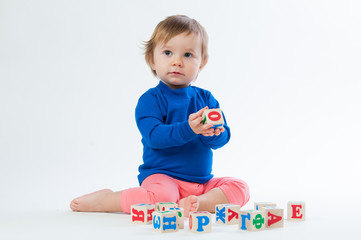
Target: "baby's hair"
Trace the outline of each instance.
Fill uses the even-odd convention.
[[[201,37],[202,47],[202,61],[205,62],[208,60],[208,36],[203,26],[198,23],[195,19],[192,19],[184,15],[176,15],[168,17],[157,25],[149,41],[144,41],[145,51],[145,60],[150,67],[153,60],[153,53],[154,49],[158,43],[166,44],[170,39],[180,34],[185,33],[190,34],[192,33],[197,34]],[[156,77],[156,71],[152,70],[153,73]]]

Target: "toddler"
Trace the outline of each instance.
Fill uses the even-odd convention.
[[[130,213],[130,205],[143,203],[154,204],[158,202],[175,202],[186,211],[184,215],[188,216],[190,211],[196,210],[214,212],[215,205],[229,203],[243,206],[249,201],[249,189],[247,184],[241,180],[229,177],[215,178],[212,174],[213,149],[221,148],[230,140],[230,130],[225,119],[223,127],[214,129],[211,123],[202,125],[202,112],[208,108],[220,108],[219,104],[209,91],[195,87],[191,85],[208,61],[208,36],[203,27],[195,20],[183,15],[169,16],[157,25],[150,40],[145,43],[145,58],[153,73],[160,80],[158,85],[144,93],[139,99],[135,112],[136,122],[142,137],[143,151],[143,163],[139,168],[138,178],[140,186],[116,192],[105,189],[76,198],[71,202],[70,207],[73,211],[94,212],[121,212]]]

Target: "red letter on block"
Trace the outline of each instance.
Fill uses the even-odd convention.
[[[132,211],[132,212],[134,215],[133,214],[132,219],[133,223],[135,221],[139,221],[144,222],[145,218],[144,220],[144,211],[139,211],[133,208]]]
[[[148,216],[147,221],[149,221],[147,222],[152,221],[152,214],[154,211],[154,209],[148,209]]]
[[[300,213],[301,208],[302,210],[302,205],[292,205],[292,218],[302,218],[303,215]]]
[[[230,213],[230,215],[228,215],[228,221],[230,221],[235,217],[237,220],[239,217],[238,213],[233,211],[230,209],[228,209],[228,213]]]
[[[268,217],[272,217],[268,219],[268,226],[270,226],[274,224],[275,223],[280,222],[278,221],[282,220],[282,217],[280,216],[275,215],[270,213],[269,211],[268,213]]]
[[[219,113],[215,111],[212,111],[208,113],[208,118],[213,121],[217,121],[221,119],[221,117],[220,113]]]

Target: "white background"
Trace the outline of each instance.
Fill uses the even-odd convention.
[[[345,217],[361,211],[355,207],[360,199],[360,168],[358,164],[361,157],[361,74],[360,70],[361,62],[361,5],[359,1],[294,0],[262,1],[144,1],[39,1],[0,0],[0,211],[69,211],[68,204],[74,197],[103,188],[118,190],[137,186],[138,165],[143,161],[141,139],[134,120],[134,110],[139,96],[159,82],[152,75],[144,60],[142,42],[148,40],[157,23],[169,15],[184,14],[196,19],[205,27],[209,35],[209,62],[194,85],[210,90],[219,101],[231,128],[232,137],[230,143],[214,153],[214,175],[219,176],[233,176],[246,180],[251,188],[251,199],[247,207],[252,208],[254,201],[273,201],[284,207],[289,200],[306,200],[309,217],[336,212]]]

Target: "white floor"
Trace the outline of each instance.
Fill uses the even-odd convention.
[[[44,239],[85,239],[89,240],[96,239],[118,240],[125,239],[212,239],[263,239],[267,240],[276,239],[344,239],[360,239],[361,232],[360,227],[360,218],[355,214],[347,214],[343,217],[339,214],[332,213],[316,215],[310,214],[305,222],[285,222],[284,228],[268,230],[257,232],[247,232],[238,230],[236,225],[228,226],[224,226],[216,224],[212,224],[212,233],[202,235],[190,233],[188,229],[188,220],[185,224],[185,229],[175,233],[167,233],[161,234],[153,231],[151,225],[135,225],[130,222],[130,216],[125,214],[95,213],[76,213],[64,210],[65,211],[43,212],[2,212],[0,215],[0,240],[6,240],[35,239],[39,240]]]

